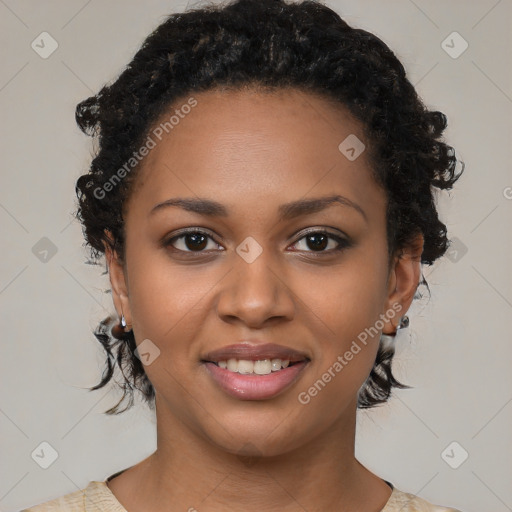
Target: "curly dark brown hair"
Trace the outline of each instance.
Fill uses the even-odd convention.
[[[326,6],[310,0],[287,4],[284,0],[238,0],[224,5],[209,4],[183,13],[173,13],[149,35],[126,68],[115,81],[76,106],[76,121],[83,132],[98,138],[98,145],[88,173],[80,176],[76,184],[78,202],[77,217],[83,225],[84,236],[93,261],[98,261],[105,252],[104,241],[124,260],[124,209],[137,173],[137,164],[112,186],[113,180],[140,147],[156,121],[178,101],[191,93],[209,90],[219,87],[237,89],[248,87],[273,88],[295,88],[341,104],[362,122],[375,180],[387,192],[387,239],[390,258],[397,249],[405,247],[420,233],[425,237],[421,263],[430,265],[445,253],[449,245],[446,226],[439,220],[435,202],[435,189],[450,189],[463,172],[464,164],[457,160],[454,149],[441,140],[448,121],[443,113],[427,109],[407,77],[403,66],[388,46],[372,33],[349,26],[339,15]],[[113,379],[116,365],[123,375],[121,400],[107,414],[123,412],[133,405],[134,388],[153,409],[155,392],[135,351],[136,345],[133,332],[112,336],[113,317],[101,322],[94,333],[107,353],[106,367],[100,383],[90,389],[99,389]],[[386,402],[393,387],[409,388],[394,378],[391,367],[394,349],[381,343],[373,367],[358,396],[358,408],[368,408]],[[128,398],[129,404],[120,412],[119,405]],[[112,240],[106,236],[105,229],[112,233]],[[458,162],[462,165],[460,172],[455,172]]]

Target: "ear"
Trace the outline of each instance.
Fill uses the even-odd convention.
[[[132,319],[129,301],[129,296],[126,276],[125,275],[124,266],[117,253],[113,248],[114,242],[113,237],[110,231],[105,230],[105,236],[109,239],[110,244],[104,240],[105,253],[111,286],[114,305],[120,319],[123,314],[127,323],[126,330],[130,329],[132,325]]]
[[[390,318],[386,320],[383,329],[383,334],[392,334],[396,332],[400,320],[407,312],[412,302],[419,283],[421,271],[421,255],[423,251],[424,239],[420,232],[409,245],[400,249],[398,254],[394,256],[393,262],[389,274],[386,303],[385,302],[386,311],[392,310],[397,312],[393,319]],[[401,305],[399,310],[397,305]]]

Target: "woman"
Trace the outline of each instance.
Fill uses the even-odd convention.
[[[132,404],[134,387],[157,413],[157,450],[143,461],[81,490],[27,510],[160,512],[172,510],[205,511],[454,511],[400,490],[368,470],[354,456],[356,410],[386,403],[393,387],[407,387],[394,378],[391,369],[396,331],[408,325],[407,313],[420,283],[421,264],[431,264],[445,253],[449,242],[433,201],[436,190],[450,189],[458,177],[454,150],[440,139],[447,123],[444,114],[425,108],[392,51],[373,34],[348,26],[335,12],[316,2],[289,3],[279,0],[242,0],[172,15],[149,36],[118,80],[78,105],[76,117],[82,131],[98,137],[99,146],[89,172],[77,181],[78,215],[93,256],[106,259],[118,321],[104,320],[95,334],[107,352],[107,368],[96,390],[112,380],[116,364],[123,372],[124,397],[108,413],[118,413],[125,398]]]

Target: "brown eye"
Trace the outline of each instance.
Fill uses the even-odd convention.
[[[306,240],[306,244],[311,248],[315,250],[323,250],[327,248],[330,237],[322,233],[316,233],[318,234],[308,235],[304,237]]]
[[[196,230],[183,232],[182,234],[173,237],[165,242],[165,246],[171,246],[179,251],[188,252],[202,252],[208,248],[208,242],[211,241],[213,246],[209,247],[209,249],[217,249],[219,246],[208,233]]]
[[[295,245],[299,244],[304,240],[302,247],[296,250],[304,250],[308,252],[329,253],[341,250],[350,246],[350,242],[342,237],[323,231],[316,231],[308,233],[296,242]]]

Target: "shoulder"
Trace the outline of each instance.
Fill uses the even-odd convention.
[[[71,512],[81,512],[85,511],[84,503],[85,489],[83,489],[65,495],[49,501],[47,501],[23,510],[20,512],[52,512],[63,511],[65,510]]]
[[[46,502],[22,510],[19,512],[127,512],[117,500],[104,481],[91,481],[85,488],[70,493]]]
[[[404,492],[394,487],[391,495],[386,505],[381,512],[458,512],[462,512],[453,508],[436,505],[429,502],[420,497],[410,493]]]

